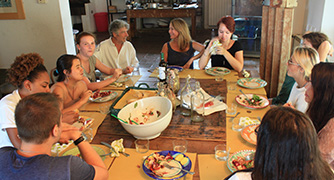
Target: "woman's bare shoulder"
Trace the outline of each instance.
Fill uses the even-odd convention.
[[[57,91],[62,90],[62,92],[65,87],[65,86],[63,82],[59,82],[55,83],[53,86],[52,84],[51,91],[52,92],[56,90]]]

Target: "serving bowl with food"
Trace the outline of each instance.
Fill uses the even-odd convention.
[[[155,97],[150,97],[141,99],[131,103],[122,108],[118,113],[117,117],[123,120],[125,122],[119,121],[125,130],[131,134],[138,139],[152,139],[158,137],[162,131],[166,129],[170,122],[172,117],[172,105],[171,101],[167,98],[158,96],[153,96]],[[136,124],[132,122],[138,123]]]

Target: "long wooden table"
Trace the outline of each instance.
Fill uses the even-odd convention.
[[[161,18],[168,17],[172,18],[183,17],[191,17],[191,31],[193,39],[196,35],[196,8],[179,8],[177,9],[130,9],[126,11],[127,17],[127,21],[130,26],[130,28],[128,32],[129,34],[129,39],[130,39],[135,36],[136,26],[136,18]],[[134,21],[131,21],[131,18],[134,18]]]
[[[242,139],[240,132],[236,132],[231,129],[232,123],[228,120],[231,116],[225,114],[225,111],[216,112],[210,115],[206,116],[204,121],[199,123],[192,122],[189,117],[186,117],[180,114],[180,110],[177,108],[173,115],[172,120],[166,130],[164,130],[160,136],[154,139],[150,140],[150,151],[145,154],[140,154],[134,151],[134,144],[135,138],[124,130],[116,118],[107,115],[98,129],[95,137],[91,143],[98,144],[102,141],[110,143],[114,140],[123,138],[124,142],[124,146],[131,155],[131,158],[119,157],[112,160],[109,167],[110,179],[125,179],[132,177],[139,179],[151,179],[141,171],[141,158],[151,152],[163,150],[172,150],[172,142],[174,139],[183,138],[188,140],[188,150],[186,154],[192,159],[193,165],[192,169],[197,173],[193,176],[187,175],[185,179],[221,179],[227,176],[231,173],[228,169],[225,162],[215,160],[214,155],[214,147],[218,144],[227,144],[228,147],[231,147],[231,153],[247,149],[255,149],[255,145],[249,143]],[[231,91],[227,90],[226,82],[236,82],[238,79],[238,73],[234,72],[224,77],[224,81],[217,81],[211,77],[208,79],[204,79],[203,71],[197,70],[187,71],[180,72],[180,77],[185,77],[190,74],[201,83],[201,87],[209,94],[214,96],[221,95],[227,104],[235,100],[235,96],[239,95],[238,90],[242,89],[248,93],[260,94],[266,96],[264,88],[258,89],[247,89],[237,86],[237,90]],[[253,118],[262,117],[270,107],[258,110],[247,109],[239,105],[237,111],[241,113],[239,117],[247,116]],[[88,117],[90,111],[98,111],[99,106],[105,104],[111,104],[114,100],[104,103],[88,103],[79,110],[85,113]],[[121,95],[122,89],[115,89]],[[181,79],[181,84],[184,83],[185,79]]]

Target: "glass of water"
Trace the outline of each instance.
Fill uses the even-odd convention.
[[[216,146],[215,147],[215,158],[219,161],[226,161],[229,157],[230,148],[226,147],[226,145],[224,144],[220,144]]]
[[[173,150],[178,152],[185,153],[186,153],[187,149],[187,144],[188,144],[187,140],[183,139],[176,139],[178,140],[173,140]]]

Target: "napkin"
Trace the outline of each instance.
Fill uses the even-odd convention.
[[[226,109],[227,107],[227,105],[226,104],[211,96],[207,93],[201,88],[200,87],[200,91],[203,93],[205,101],[204,104],[205,104],[211,101],[213,102],[213,105],[208,107],[205,107],[204,110],[204,114],[201,108],[196,110],[199,114],[206,116],[218,111],[222,111]],[[191,106],[190,101],[191,94],[188,95],[184,97],[185,104],[189,107]],[[177,97],[180,99],[180,96]]]
[[[252,119],[248,117],[240,117],[239,124],[239,125],[243,126],[247,126],[253,124],[260,124],[260,121],[257,119]]]
[[[116,151],[112,153],[111,156],[114,157],[119,157],[120,155],[119,151],[120,152],[125,152],[125,149],[123,145],[123,140],[122,138],[118,140],[114,140],[111,144],[111,145],[113,148],[114,151]]]

